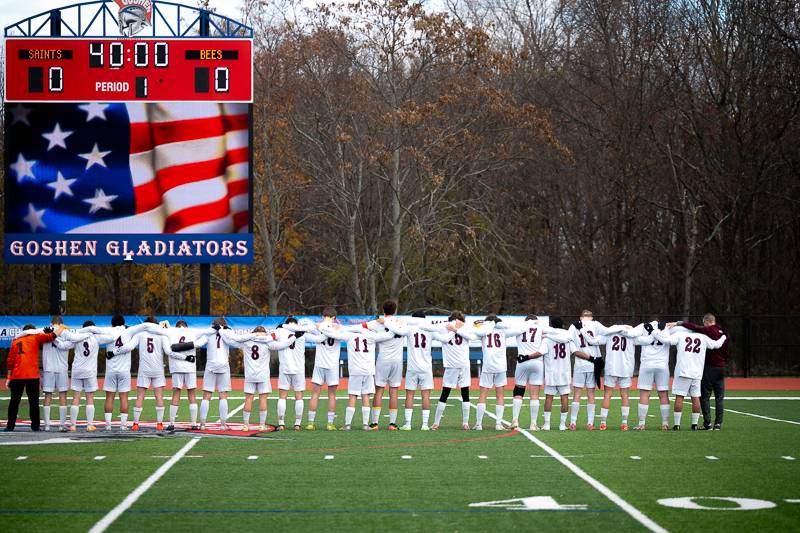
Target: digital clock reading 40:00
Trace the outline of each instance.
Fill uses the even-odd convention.
[[[65,102],[104,101],[193,101],[252,102],[252,42],[248,39],[128,39],[124,40],[76,39],[44,39],[10,38],[6,40],[6,100],[10,102],[57,101]]]

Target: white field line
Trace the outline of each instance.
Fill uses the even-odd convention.
[[[775,418],[746,412],[725,408],[724,411],[757,418],[778,422],[781,422],[796,425],[800,425],[800,422]],[[711,406],[713,410],[716,407]],[[724,399],[727,400],[727,398]]]
[[[606,486],[552,448],[534,436],[526,430],[518,427],[517,431],[554,458],[622,509],[633,518],[649,530],[655,533],[668,533],[668,531],[662,527]],[[507,421],[498,419],[493,413],[487,411],[485,414],[499,422],[509,423]],[[473,408],[476,408],[474,404],[470,403]]]
[[[198,437],[192,439],[188,442],[168,460],[135,489],[118,505],[107,514],[90,529],[88,533],[102,533],[128,509],[153,485],[165,474],[192,448],[199,442],[200,438]]]
[[[800,401],[800,396],[725,396],[726,401],[740,400],[745,401]],[[631,390],[630,400],[638,402],[638,394]],[[229,396],[227,400],[244,400],[245,396]],[[346,395],[336,395],[337,400],[342,400],[350,398]],[[98,396],[95,400],[96,403],[105,401],[102,396]],[[278,396],[269,396],[268,401],[277,401]],[[0,396],[0,401],[8,401],[11,397]],[[651,393],[650,401],[655,402],[658,398]],[[621,400],[620,396],[612,396],[611,399],[616,401]],[[154,400],[154,396],[146,396],[145,400]],[[505,400],[512,400],[514,396],[505,396]],[[327,400],[327,395],[322,394],[319,398]],[[398,400],[405,400],[405,396],[398,395]],[[595,400],[602,400],[604,396],[596,396]],[[525,400],[529,398],[531,392],[527,391]],[[460,400],[451,396],[448,401]],[[304,400],[310,399],[310,395],[304,395]],[[542,391],[540,398],[545,397]],[[39,401],[43,401],[43,396],[41,396]],[[293,400],[288,397],[287,402]],[[580,403],[585,404],[585,399]],[[55,407],[57,400],[54,400]],[[675,398],[670,397],[671,401]],[[387,401],[386,395],[384,400]],[[182,403],[186,400],[182,399]],[[477,388],[474,392],[477,392]]]

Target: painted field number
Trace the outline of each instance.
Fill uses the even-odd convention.
[[[480,507],[503,508],[510,510],[539,511],[548,510],[583,510],[587,509],[587,505],[583,504],[559,504],[552,496],[532,496],[534,497],[517,498],[504,500],[473,503],[469,504],[469,507]]]

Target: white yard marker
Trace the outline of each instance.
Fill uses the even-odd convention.
[[[518,428],[518,432],[539,447],[593,487],[637,521],[649,530],[655,533],[668,533],[668,531],[659,525],[613,491],[596,479],[592,477],[579,467],[552,448],[523,428]],[[485,412],[489,417],[501,422],[492,412]],[[470,402],[471,408],[477,408],[474,404]]]
[[[629,457],[631,458],[629,459],[637,460],[641,460],[641,457],[639,456],[634,455]]]
[[[199,442],[200,438],[199,436],[188,441],[185,445],[135,489],[119,504],[107,514],[90,529],[88,533],[102,533],[128,509],[151,487],[177,463],[192,448]]]
[[[479,455],[478,458],[479,459],[488,459],[488,456],[483,455]]]
[[[23,461],[28,459],[28,456],[19,456],[15,459],[18,461]]]
[[[782,458],[786,460],[793,461],[795,460],[795,457],[791,456],[782,456]]]
[[[531,458],[553,458],[553,456],[549,455],[530,455]],[[561,457],[570,458],[580,458],[584,456],[582,455],[564,455]]]
[[[256,455],[252,455],[247,457],[248,460],[256,460],[260,457]]]
[[[796,421],[780,419],[741,411],[726,408],[725,411],[747,416],[778,422],[781,422],[796,425],[800,425],[800,422]]]
[[[784,501],[788,503],[800,503],[800,499],[785,499]]]
[[[332,455],[328,455],[324,456],[324,459],[327,460],[333,460],[334,458],[334,456]]]
[[[107,457],[105,456],[95,456],[94,459],[96,461],[101,461],[105,459]]]
[[[404,455],[400,457],[402,458],[401,459],[407,460],[412,459],[412,456],[408,455]]]
[[[706,459],[711,460],[718,460],[719,458],[715,456],[711,455],[709,456],[705,456]]]

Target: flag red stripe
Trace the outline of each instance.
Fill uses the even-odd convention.
[[[229,197],[245,194],[249,192],[249,180],[245,179],[228,182],[228,193]]]
[[[160,190],[156,181],[153,180],[145,183],[134,188],[134,194],[137,214],[149,211],[161,205],[162,200]]]
[[[249,150],[248,146],[243,148],[227,150],[226,155],[226,163],[230,165],[247,162],[249,161]]]
[[[165,168],[157,172],[156,178],[162,191],[166,192],[178,186],[220,177],[224,175],[225,171],[225,158],[216,159],[181,165]]]
[[[243,211],[234,214],[233,218],[234,224],[234,230],[237,231],[243,228],[248,227],[249,217],[249,211]]]
[[[187,141],[221,136],[228,132],[249,129],[249,115],[240,115],[220,116],[167,122],[131,123],[131,153],[137,153],[152,149],[156,145]]]
[[[165,233],[174,233],[182,229],[190,226],[223,218],[229,215],[229,202],[227,196],[217,201],[184,209],[171,214],[167,219],[165,225]]]
[[[154,145],[149,124],[147,123],[131,123],[130,153],[133,154],[144,152],[152,149]]]

